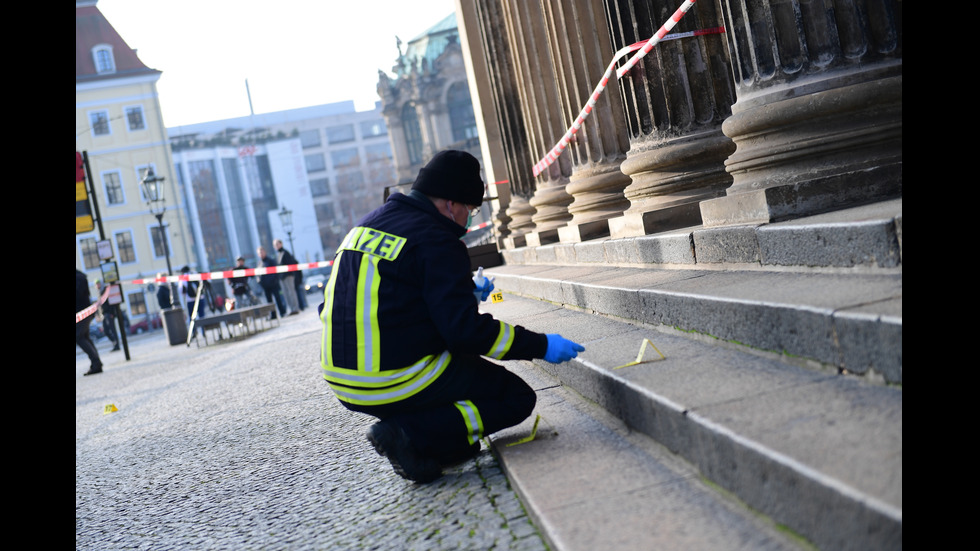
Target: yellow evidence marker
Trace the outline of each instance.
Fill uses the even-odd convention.
[[[637,357],[636,361],[631,362],[614,368],[612,369],[618,369],[642,363],[642,359],[648,344],[655,349],[657,353],[660,354],[660,358],[653,359],[647,361],[658,361],[666,358],[660,350],[648,339],[643,339],[639,353]]]

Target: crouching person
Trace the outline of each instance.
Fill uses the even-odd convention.
[[[480,207],[485,193],[478,160],[466,152],[448,150],[439,153],[420,171],[409,195],[393,194],[385,204],[362,219],[346,236],[335,257],[320,314],[322,325],[321,362],[324,378],[344,407],[379,419],[367,430],[367,439],[401,477],[423,484],[441,477],[443,467],[466,460],[480,452],[480,438],[521,422],[532,413],[536,399],[533,389],[518,376],[484,357],[502,360],[543,358],[556,363],[574,358],[583,347],[556,334],[545,335],[496,320],[491,315],[479,313],[468,253],[462,240],[474,210]]]

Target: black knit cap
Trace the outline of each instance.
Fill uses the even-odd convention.
[[[479,206],[483,202],[484,184],[480,176],[480,163],[474,156],[464,151],[452,150],[445,150],[437,153],[420,171],[411,188],[432,197],[440,198],[475,206]]]

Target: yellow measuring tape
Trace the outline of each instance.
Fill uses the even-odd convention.
[[[511,443],[506,444],[507,447],[528,442],[533,440],[535,438],[538,425],[541,418],[540,414],[536,416],[536,418],[530,436],[521,439]]]
[[[651,346],[661,357],[649,361],[657,361],[665,359],[664,354],[648,339],[643,339],[639,353],[636,360],[632,362],[613,368],[614,369],[618,369],[643,363],[643,358],[647,345]],[[536,418],[529,436],[507,444],[505,445],[508,447],[532,441],[535,437],[541,417],[539,413]]]
[[[614,368],[612,369],[619,369],[630,366],[635,365],[642,363],[642,359],[644,354],[646,350],[647,345],[651,346],[660,356],[660,358],[647,361],[658,361],[666,358],[661,351],[648,339],[643,339],[639,353],[637,357],[636,361],[631,362]]]

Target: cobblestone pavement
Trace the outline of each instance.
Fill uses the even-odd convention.
[[[319,549],[532,550],[547,549],[493,456],[486,448],[477,458],[447,471],[445,476],[430,485],[417,485],[398,477],[363,437],[373,419],[349,412],[338,404],[320,375],[318,359],[320,331],[314,307],[247,339],[206,346],[168,346],[163,330],[129,338],[130,360],[100,344],[105,373],[83,378],[89,362],[76,346],[76,550],[150,549]]]

